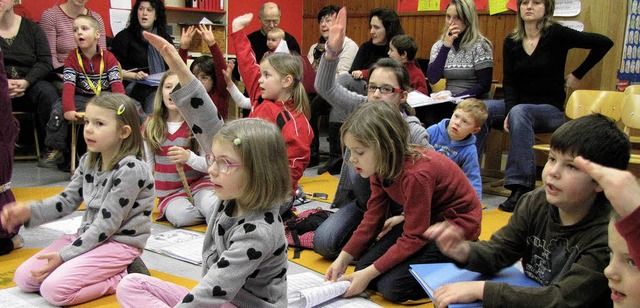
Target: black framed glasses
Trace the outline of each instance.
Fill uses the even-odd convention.
[[[379,90],[381,94],[401,93],[403,90],[400,88],[393,88],[395,87],[385,85],[381,86],[365,85],[365,90],[368,92],[373,93],[377,90]]]
[[[207,166],[210,167],[215,163],[216,167],[217,167],[219,172],[225,174],[229,172],[230,168],[241,166],[243,165],[239,163],[233,163],[229,162],[226,158],[217,158],[212,154],[214,153],[207,153],[205,157],[206,159]]]

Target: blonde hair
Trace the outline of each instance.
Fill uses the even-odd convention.
[[[289,163],[285,144],[280,130],[273,124],[262,119],[254,118],[245,118],[232,121],[223,126],[213,138],[214,141],[230,143],[236,149],[236,153],[240,156],[241,162],[246,171],[247,177],[241,190],[239,201],[249,210],[262,210],[278,207],[291,198],[291,183]]]
[[[310,116],[310,106],[308,97],[302,83],[303,75],[303,66],[302,61],[299,56],[282,53],[271,53],[261,61],[267,61],[282,78],[283,78],[289,75],[293,78],[292,88],[293,96],[293,104],[295,113],[300,114],[304,114],[308,119]]]
[[[279,39],[284,39],[285,37],[285,32],[280,28],[276,28],[272,28],[267,34],[269,35],[270,33],[274,38]]]
[[[75,22],[77,20],[84,19],[89,22],[90,25],[93,30],[98,31],[100,30],[100,25],[98,21],[92,16],[83,14],[79,14],[73,21]]]
[[[418,157],[420,154],[413,146],[408,143],[409,131],[408,125],[398,110],[398,106],[384,101],[378,101],[360,105],[347,119],[341,128],[341,139],[344,140],[346,134],[350,134],[352,138],[366,147],[370,148],[374,151],[376,160],[375,167],[375,172],[376,176],[386,179],[394,179],[402,173],[405,156]]]
[[[475,4],[473,0],[451,0],[447,7],[454,5],[458,16],[464,23],[466,27],[465,33],[460,42],[460,48],[467,48],[473,45],[477,40],[482,39],[486,41],[491,45],[491,42],[482,35],[479,28],[478,17]],[[448,32],[448,25],[445,24],[441,38],[443,41]]]
[[[552,25],[556,23],[553,18],[553,14],[555,9],[555,0],[544,0],[545,10],[544,16],[537,26],[540,30],[540,34],[545,35],[548,30]],[[521,5],[524,0],[517,0],[516,27],[510,35],[510,38],[516,42],[521,42],[526,36],[524,21],[521,16]]]
[[[121,129],[126,126],[130,127],[131,131],[128,137],[124,138],[120,143],[115,155],[107,165],[108,167],[102,171],[113,170],[121,160],[127,156],[132,155],[144,161],[143,144],[139,117],[134,103],[132,99],[124,94],[108,92],[103,92],[93,97],[88,103],[95,106],[114,111],[114,115],[116,120],[118,129]],[[89,168],[93,168],[99,165],[102,155],[99,153],[89,151],[87,160]],[[119,115],[119,110],[122,111]]]
[[[462,101],[456,106],[455,110],[459,109],[469,113],[474,120],[476,128],[482,126],[485,122],[488,116],[488,110],[486,104],[482,100],[475,98],[469,98]]]
[[[168,130],[167,121],[169,112],[163,100],[163,90],[166,79],[170,76],[176,75],[177,74],[169,69],[162,77],[156,91],[153,110],[150,116],[148,117],[143,126],[143,137],[151,150],[155,153],[160,153],[162,150],[162,145],[166,138]],[[189,149],[195,152],[198,152],[198,145],[190,129],[189,130],[190,134]]]

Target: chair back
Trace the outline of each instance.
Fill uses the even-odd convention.
[[[640,94],[640,84],[636,84],[638,85],[630,85],[625,88],[624,93],[625,95],[632,94]]]
[[[619,106],[624,96],[624,93],[615,91],[587,90],[575,90],[568,99],[565,109],[566,116],[570,119],[574,119],[594,113],[601,113],[606,110],[607,116],[614,117],[616,113],[615,110],[620,108],[615,108],[615,106]]]
[[[632,95],[625,95],[622,106],[621,114],[621,118],[624,128],[625,133],[630,134],[632,129],[640,129],[640,94],[634,94]]]

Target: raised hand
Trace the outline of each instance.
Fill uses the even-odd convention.
[[[232,73],[235,66],[235,60],[231,59],[229,60],[227,60],[227,68],[222,70],[225,81],[227,85],[229,85],[233,83]]]
[[[343,7],[335,17],[333,24],[329,30],[329,37],[325,45],[333,52],[341,52],[342,48],[346,36],[346,32],[347,12],[346,7]],[[338,55],[335,55],[330,52],[325,52],[325,57],[330,60],[338,59]]]
[[[172,44],[167,41],[163,38],[150,32],[144,31],[143,35],[149,42],[153,46],[158,50],[167,64],[171,70],[175,72],[179,79],[181,85],[185,85],[192,81],[195,77],[190,71],[186,64],[183,61],[178,52]]]
[[[206,42],[208,46],[212,46],[217,43],[214,34],[212,30],[212,26],[210,24],[209,26],[205,25],[198,25],[198,27],[197,31],[201,36],[202,39]]]
[[[188,50],[189,49],[193,39],[193,37],[196,32],[196,27],[192,25],[184,28],[182,28],[180,40],[180,48],[184,50]]]
[[[232,32],[236,32],[241,30],[245,28],[251,21],[253,17],[253,13],[249,13],[236,17],[232,22]]]

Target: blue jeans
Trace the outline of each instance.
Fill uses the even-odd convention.
[[[504,100],[485,100],[484,103],[486,104],[488,111],[488,115],[487,119],[483,125],[481,126],[481,130],[475,134],[476,138],[476,143],[475,143],[479,159],[481,159],[484,149],[486,138],[492,126],[498,125],[502,126],[502,123],[498,123],[498,121],[504,121],[505,113],[505,104]]]
[[[564,112],[554,106],[546,104],[519,104],[511,109],[508,116],[508,120],[510,140],[510,147],[507,160],[505,178],[505,186],[516,185],[521,185],[530,188],[535,188],[535,183],[536,168],[535,159],[535,153],[532,148],[535,141],[534,137],[535,133],[549,133],[554,131],[564,123]]]
[[[362,220],[364,214],[364,210],[358,207],[355,200],[345,204],[336,212],[328,217],[316,230],[313,239],[314,251],[325,258],[334,259],[338,256],[342,249],[358,226]]]

